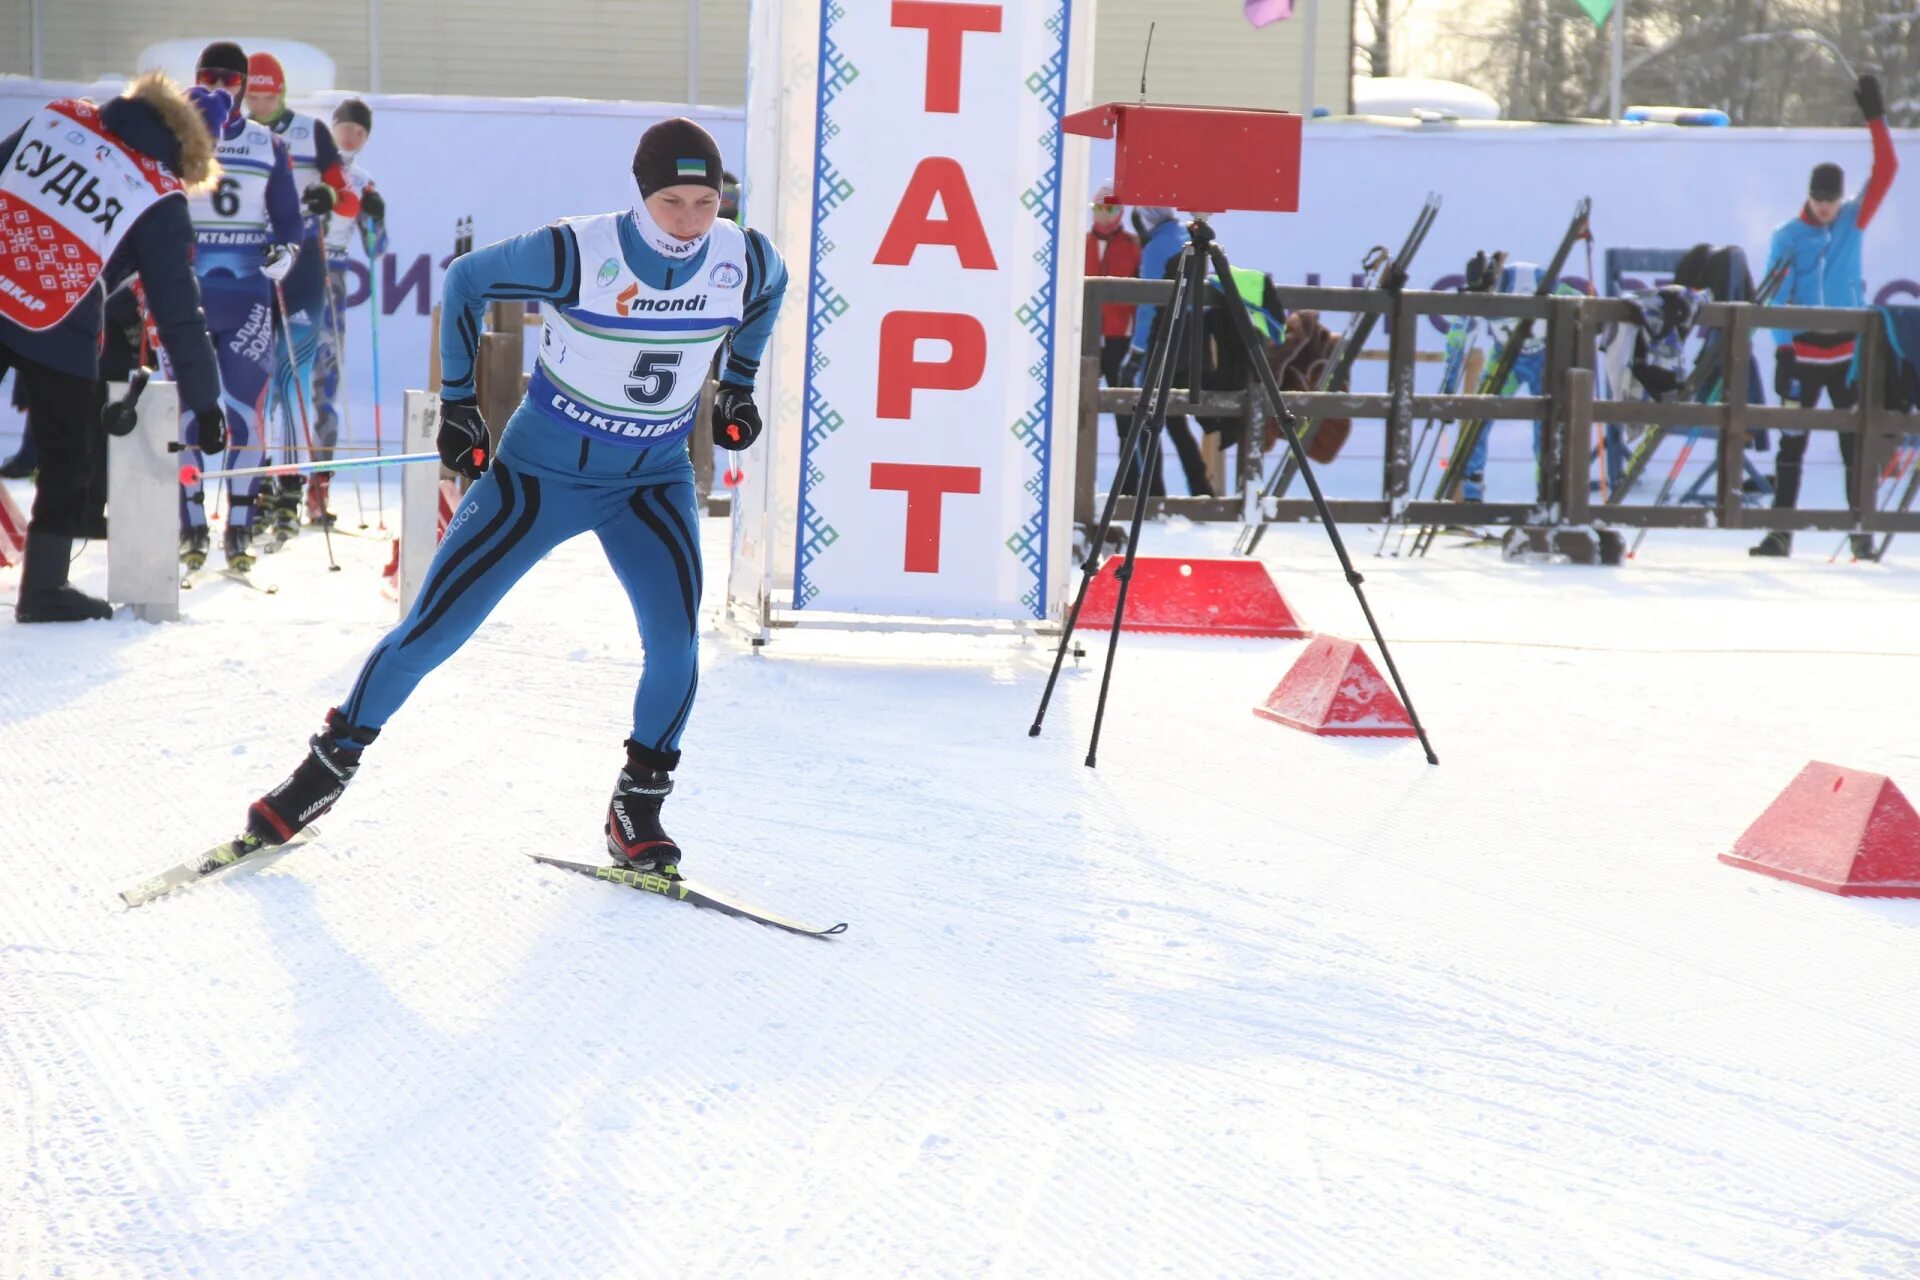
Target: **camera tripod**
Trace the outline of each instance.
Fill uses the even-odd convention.
[[[1186,228],[1188,239],[1175,261],[1173,300],[1150,342],[1139,397],[1121,447],[1118,470],[1090,539],[1081,577],[1029,735],[1038,736],[1090,586],[1099,569],[1125,477],[1138,464],[1142,491],[1157,462],[1175,374],[1174,353],[1186,339],[1189,385],[1199,381],[1209,265],[1218,281],[1235,336],[1257,376],[1267,404],[1280,427],[1301,478],[1305,481],[1333,548],[1430,764],[1438,762],[1365,596],[1362,576],[1354,567],[1298,436],[1295,417],[1287,407],[1255,330],[1245,302],[1234,285],[1231,266],[1204,214],[1194,214]],[[1147,497],[1136,493],[1122,560],[1117,572],[1117,598],[1086,763],[1094,768],[1133,567],[1137,554]]]

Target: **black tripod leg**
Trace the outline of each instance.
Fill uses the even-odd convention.
[[[1237,290],[1225,289],[1226,306],[1239,339],[1249,356],[1293,458],[1310,493],[1346,577],[1367,620],[1371,632],[1430,764],[1439,763],[1363,591],[1363,578],[1354,567],[1295,429],[1296,420],[1288,408],[1271,370],[1263,359],[1251,359],[1260,350],[1250,317]],[[1219,279],[1231,281],[1231,266],[1223,250],[1208,240],[1207,254]]]
[[[1089,768],[1096,768],[1097,754],[1132,574],[1142,530],[1146,501],[1137,500],[1131,517],[1128,538],[1122,562],[1116,573],[1117,593],[1114,616],[1097,699],[1092,733],[1084,763]],[[1149,466],[1158,464],[1163,431],[1156,431],[1146,445],[1146,459]]]
[[[1066,619],[1046,685],[1028,736],[1038,736],[1090,585],[1101,567],[1106,537],[1112,523],[1122,488],[1119,481],[1130,464],[1140,463],[1142,492],[1134,494],[1137,512],[1148,500],[1145,490],[1153,469],[1142,441],[1150,420],[1164,421],[1171,382],[1172,353],[1177,319],[1187,297],[1188,259],[1196,256],[1190,246],[1183,248],[1171,306],[1176,308],[1150,346],[1140,391],[1129,428],[1122,443],[1115,483],[1111,485],[1097,525],[1091,532],[1080,584]]]
[[[1086,762],[1088,768],[1096,767],[1098,749],[1132,574],[1142,530],[1146,501],[1136,498],[1122,562],[1116,573],[1117,596]],[[1177,288],[1175,301],[1182,302],[1181,308],[1168,314],[1166,326],[1169,350],[1177,350],[1183,331],[1187,337],[1202,332],[1205,298],[1207,258],[1196,251],[1182,265],[1185,299]],[[1149,473],[1159,462],[1174,374],[1170,357],[1156,384],[1154,409],[1143,460]],[[1198,363],[1189,363],[1189,382],[1194,381]]]

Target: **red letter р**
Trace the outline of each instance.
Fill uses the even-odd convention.
[[[882,317],[879,340],[877,417],[903,419],[912,417],[912,394],[915,389],[966,390],[978,384],[984,373],[986,360],[986,333],[980,320],[964,313],[893,311]],[[949,356],[943,363],[921,362],[916,359],[915,344],[920,339],[939,339],[949,343]]]

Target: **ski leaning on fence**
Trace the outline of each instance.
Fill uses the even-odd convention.
[[[528,854],[538,863],[700,907],[706,908],[804,936],[824,937],[844,933],[849,926],[843,922],[824,927],[805,924],[737,901],[695,882],[650,871],[638,871],[627,868],[562,860],[537,854]]]
[[[1561,243],[1540,278],[1533,297],[1544,298],[1552,294],[1576,244],[1589,236],[1590,198],[1583,198],[1578,204]],[[1531,336],[1535,322],[1531,316],[1519,320],[1502,346],[1493,370],[1483,378],[1478,394],[1496,396],[1502,394],[1524,347]],[[1489,426],[1488,420],[1463,421],[1451,455],[1463,465],[1449,466],[1442,479],[1435,499],[1443,501],[1455,498],[1464,479],[1466,459],[1470,458],[1482,434]],[[1423,557],[1446,528],[1445,524],[1430,524],[1422,527],[1415,537],[1410,556]]]
[[[1438,215],[1442,198],[1430,192],[1398,254],[1387,260],[1383,247],[1376,247],[1366,258],[1367,276],[1362,287],[1369,290],[1383,288],[1396,293],[1404,286],[1410,266]],[[1382,313],[1370,311],[1355,311],[1337,345],[1319,384],[1312,388],[1316,392],[1341,392],[1349,388],[1351,371]],[[1298,470],[1290,451],[1284,451],[1256,504],[1251,502],[1233,550],[1234,555],[1254,555],[1263,538],[1266,526],[1266,504],[1284,496]],[[1305,427],[1300,437],[1303,448],[1310,443],[1319,426],[1318,418]]]

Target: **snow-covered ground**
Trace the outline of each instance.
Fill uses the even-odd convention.
[[[1043,645],[919,636],[781,635],[763,655],[714,628],[670,822],[695,874],[802,917],[852,922],[831,942],[799,938],[536,867],[525,852],[593,857],[640,659],[621,595],[590,540],[562,547],[394,720],[319,840],[271,865],[126,913],[112,891],[234,831],[249,799],[284,775],[392,613],[377,591],[381,544],[340,539],[337,576],[310,535],[260,571],[287,584],[276,598],[217,581],[190,592],[185,622],[0,629],[0,1272],[10,1277],[940,1276],[1913,1278],[1920,1262],[1920,901],[1843,900],[1719,865],[1720,853],[1810,758],[1886,772],[1920,794],[1920,569],[1828,564],[1825,534],[1789,563],[1749,561],[1739,535],[1658,534],[1625,570],[1505,565],[1491,551],[1438,549],[1424,564],[1373,559],[1374,532],[1348,531],[1442,765],[1429,768],[1414,744],[1320,740],[1251,716],[1300,643],[1126,637],[1098,771],[1082,766],[1104,640],[1065,679],[1043,737],[1026,736],[1050,654]],[[1317,529],[1284,528],[1262,550],[1308,625],[1355,637],[1363,624]],[[1155,524],[1149,550],[1189,555],[1223,547],[1231,531]],[[103,585],[103,555],[88,548],[76,578]]]

